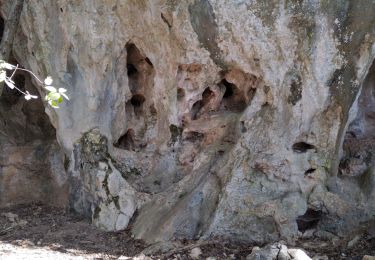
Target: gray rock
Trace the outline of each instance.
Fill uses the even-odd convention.
[[[370,141],[374,132],[372,93],[375,71],[371,66],[375,54],[373,24],[374,2],[363,0],[360,5],[330,1],[229,1],[223,0],[161,1],[40,1],[25,1],[12,50],[15,59],[24,67],[32,70],[41,78],[51,75],[56,86],[66,88],[72,100],[56,110],[43,106],[41,100],[27,103],[11,94],[0,97],[0,206],[37,201],[63,206],[70,206],[78,212],[93,219],[93,223],[106,230],[124,229],[137,208],[138,213],[132,228],[133,235],[149,242],[217,237],[246,242],[269,243],[282,239],[291,244],[300,234],[296,219],[310,210],[321,212],[320,217],[307,223],[316,228],[340,236],[372,219],[375,213],[375,178],[371,156],[375,147]],[[1,7],[1,13],[7,18],[9,3]],[[36,83],[26,79],[28,89]],[[43,92],[41,86],[35,86],[34,92]],[[362,152],[352,147],[364,147]]]

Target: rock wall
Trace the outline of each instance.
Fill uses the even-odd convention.
[[[352,1],[267,1],[187,0],[69,1],[29,0],[24,3],[13,51],[16,60],[42,77],[51,74],[56,85],[68,89],[72,100],[57,110],[45,107],[56,134],[57,140],[67,159],[58,176],[68,176],[61,182],[70,189],[62,195],[52,197],[56,200],[69,193],[69,206],[92,219],[94,224],[106,230],[123,230],[133,217],[132,231],[136,237],[151,242],[181,238],[217,237],[242,241],[264,243],[282,238],[292,241],[310,228],[341,236],[369,220],[375,215],[372,158],[359,170],[351,170],[350,154],[342,146],[350,122],[360,116],[371,129],[372,117],[365,112],[372,99],[358,98],[360,92],[367,93],[369,83],[362,85],[374,57],[374,37],[372,25],[375,19],[375,5],[370,0]],[[6,18],[7,4],[2,4],[3,14]],[[41,184],[57,190],[42,179]],[[57,155],[53,152],[47,158]],[[371,80],[371,72],[366,82]]]

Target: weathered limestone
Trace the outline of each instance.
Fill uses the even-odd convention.
[[[182,238],[192,239],[217,237],[241,241],[265,243],[283,238],[291,242],[306,230],[315,229],[342,236],[362,222],[370,221],[375,212],[372,160],[356,164],[343,143],[350,124],[355,118],[362,118],[369,133],[373,124],[367,105],[373,100],[357,98],[360,92],[367,93],[369,88],[362,84],[374,59],[374,37],[372,28],[375,20],[375,5],[371,0],[353,1],[268,1],[191,0],[67,1],[31,0],[25,2],[13,50],[15,59],[42,77],[51,74],[56,85],[68,89],[71,101],[58,110],[45,109],[52,124],[56,129],[56,137],[69,162],[65,170],[61,168],[61,176],[67,176],[63,182],[70,187],[69,203],[75,210],[92,218],[94,224],[107,230],[123,230],[137,211],[132,231],[136,237],[152,242]]]

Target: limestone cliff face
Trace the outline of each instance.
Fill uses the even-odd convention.
[[[72,100],[57,110],[45,109],[56,132],[57,141],[65,156],[65,168],[52,166],[63,162],[64,155],[52,165],[51,182],[57,187],[69,187],[69,206],[92,218],[95,225],[107,230],[124,230],[137,210],[132,231],[135,236],[151,242],[178,238],[219,237],[245,241],[265,242],[280,239],[294,240],[303,230],[314,228],[340,235],[364,222],[370,221],[375,212],[373,157],[362,163],[363,167],[354,174],[347,174],[353,165],[348,149],[341,150],[350,121],[356,119],[349,129],[364,128],[354,122],[366,121],[373,124],[364,104],[371,103],[373,98],[357,98],[374,57],[374,36],[375,4],[370,1],[300,1],[186,0],[71,1],[29,0],[24,3],[13,51],[14,59],[41,76],[52,75],[56,86],[67,88]],[[0,178],[2,195],[13,186]],[[372,77],[368,77],[365,90],[373,95]],[[57,200],[65,195],[56,192],[53,198]],[[6,2],[2,7],[5,18],[8,8]],[[57,153],[51,152],[45,158],[52,158]],[[2,163],[1,174],[5,171]]]

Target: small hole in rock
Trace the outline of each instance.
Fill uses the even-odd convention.
[[[311,169],[306,170],[304,174],[306,176],[310,175],[311,174],[317,170],[313,168],[309,168]]]
[[[234,90],[235,92],[236,86],[233,84],[228,82],[228,81],[224,79],[220,82],[225,86],[225,91],[223,97],[224,98],[228,98],[234,95]]]
[[[298,226],[298,230],[303,233],[307,230],[313,229],[317,227],[318,224],[322,217],[322,213],[320,210],[316,210],[309,208],[305,213],[305,214],[298,217],[297,217],[296,221]]]
[[[138,71],[137,71],[136,67],[132,64],[127,64],[127,73],[128,77],[132,77],[136,75]]]
[[[243,133],[247,132],[247,127],[246,129],[245,122],[244,121],[240,121],[240,126],[242,134]]]
[[[179,101],[183,99],[185,95],[185,93],[184,89],[180,88],[178,88],[177,91],[177,100],[179,100]]]
[[[184,140],[192,142],[201,141],[203,140],[204,136],[204,134],[196,131],[190,131],[185,134]]]
[[[61,13],[63,13],[63,8],[60,8]]]
[[[316,147],[315,146],[305,142],[300,142],[293,144],[292,148],[294,152],[299,153],[304,153],[308,151],[309,150],[316,149]]]
[[[131,104],[135,107],[141,107],[142,105],[145,101],[145,97],[143,95],[137,94],[135,96],[134,94],[132,98],[131,99]]]
[[[133,150],[135,147],[135,143],[134,138],[135,140],[135,134],[133,129],[129,129],[124,135],[119,138],[118,142],[113,145],[116,147],[122,149],[129,150]]]

